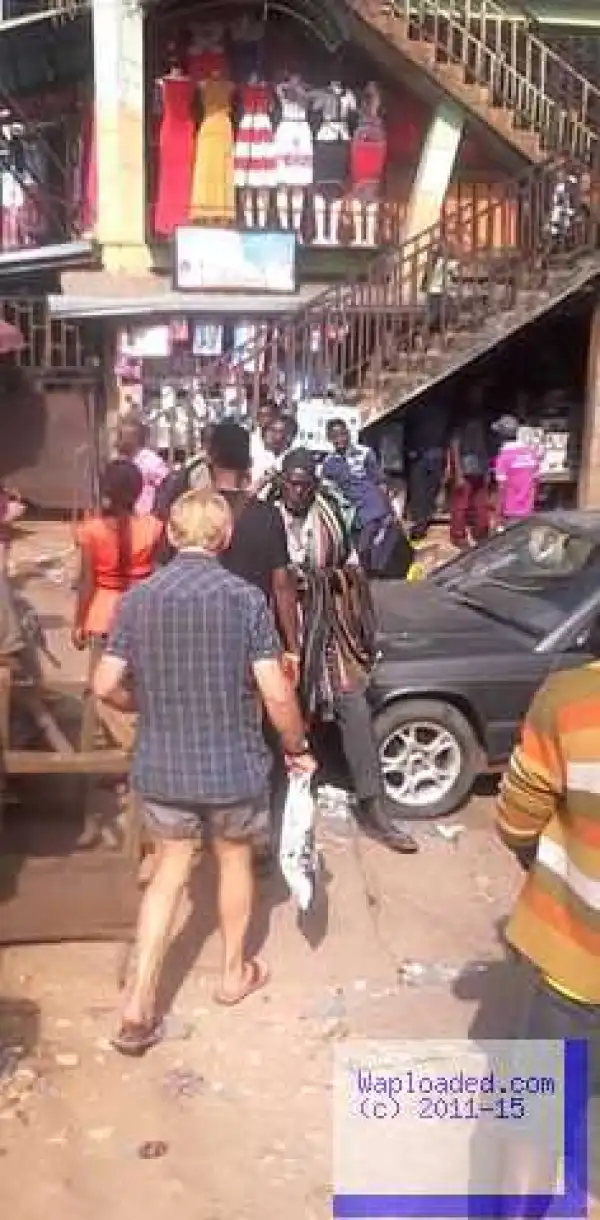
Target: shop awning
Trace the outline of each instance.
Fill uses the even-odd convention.
[[[72,320],[113,319],[167,318],[178,315],[197,315],[209,318],[230,318],[275,317],[293,314],[325,291],[327,284],[305,284],[294,294],[256,293],[179,293],[171,291],[159,293],[154,281],[150,281],[150,291],[127,292],[127,283],[123,283],[124,292],[119,292],[116,283],[114,294],[76,294],[66,290],[63,295],[49,295],[49,310],[53,317]],[[80,280],[93,278],[80,274]]]

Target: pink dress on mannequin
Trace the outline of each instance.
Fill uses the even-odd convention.
[[[173,74],[167,76],[161,81],[162,104],[159,139],[158,185],[154,216],[154,232],[160,236],[171,236],[175,228],[186,223],[189,217],[189,210],[194,150],[195,128],[193,109],[195,86],[191,77]]]

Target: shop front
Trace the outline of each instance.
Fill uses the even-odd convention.
[[[150,16],[148,30],[149,54],[147,99],[148,237],[158,247],[170,243],[180,226],[227,224],[241,230],[294,232],[300,246],[318,250],[368,250],[401,240],[412,186],[435,108],[432,100],[416,95],[399,77],[352,42],[335,43],[314,17],[308,19],[302,5],[294,15],[283,5],[268,8],[235,5],[187,6]],[[503,175],[502,164],[493,165],[481,144],[468,130],[459,150],[453,194],[470,182],[491,189]]]

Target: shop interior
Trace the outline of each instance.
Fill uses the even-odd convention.
[[[584,294],[508,340],[499,348],[454,377],[446,388],[433,389],[398,419],[392,419],[376,440],[382,462],[391,478],[403,482],[406,470],[406,436],[410,413],[435,410],[437,431],[442,414],[447,439],[460,421],[466,405],[475,398],[485,423],[490,459],[494,457],[500,442],[491,426],[504,412],[514,415],[521,425],[520,440],[533,444],[542,451],[540,490],[540,507],[574,507],[577,502],[587,381],[588,345],[594,297]],[[441,517],[445,514],[446,496],[442,487],[439,506]]]

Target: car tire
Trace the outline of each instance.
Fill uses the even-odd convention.
[[[455,744],[458,771],[455,780],[441,796],[419,805],[395,797],[386,786],[385,805],[391,819],[395,817],[410,820],[422,820],[433,819],[449,815],[467,798],[481,769],[482,751],[472,726],[463,714],[454,706],[441,700],[413,699],[397,700],[375,717],[374,729],[382,766],[384,762],[383,750],[393,733],[404,727],[418,723],[439,727],[440,731],[449,734]]]

